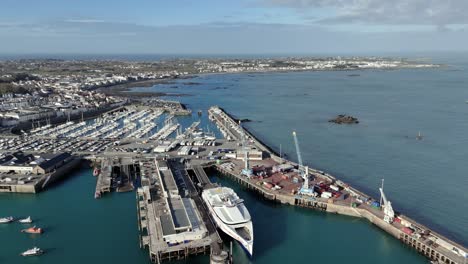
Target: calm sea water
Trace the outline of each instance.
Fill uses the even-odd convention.
[[[381,178],[385,178],[385,190],[394,207],[433,228],[466,244],[468,240],[467,171],[468,135],[468,86],[468,60],[459,58],[446,62],[454,66],[439,69],[380,71],[361,71],[357,77],[348,76],[349,72],[321,72],[215,75],[203,76],[190,80],[201,85],[185,85],[186,80],[180,80],[176,83],[141,89],[192,95],[177,98],[195,110],[205,110],[216,103],[237,116],[254,120],[246,125],[269,144],[295,159],[295,152],[291,132],[297,130],[304,160],[308,164],[329,172],[376,197]],[[35,195],[0,194],[0,215],[31,216],[37,219],[37,225],[45,228],[46,233],[37,237],[20,233],[21,224],[0,225],[0,263],[149,263],[147,252],[140,249],[138,242],[135,193],[112,194],[99,200],[93,198],[95,180],[89,169],[82,169],[48,191]],[[231,181],[211,175],[215,181],[234,188],[244,199],[253,217],[255,230],[255,255],[250,261],[242,249],[234,242],[234,253],[237,263],[331,262],[362,263],[427,263],[423,257],[364,220],[274,204],[260,199]],[[362,122],[355,126],[339,126],[328,123],[328,119],[340,113],[352,114]],[[25,259],[17,255],[34,244],[47,250],[47,254],[38,258]],[[185,127],[199,117],[180,117],[180,121]],[[207,263],[206,256],[179,263]],[[201,125],[215,129],[208,121],[204,112]],[[425,137],[420,141],[414,139],[419,130]]]

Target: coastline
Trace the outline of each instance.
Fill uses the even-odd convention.
[[[160,84],[175,84],[177,80],[186,79],[188,80],[203,76],[207,76],[241,74],[253,75],[254,74],[282,73],[303,72],[354,72],[375,70],[380,71],[392,71],[406,69],[413,69],[417,70],[426,69],[433,69],[445,67],[449,67],[447,65],[437,64],[431,64],[433,65],[421,67],[414,66],[403,67],[361,68],[344,68],[308,69],[301,69],[293,70],[295,69],[283,70],[250,70],[238,72],[231,72],[227,71],[223,72],[206,72],[189,74],[181,76],[161,79],[154,79],[138,81],[133,81],[122,84],[108,85],[92,89],[107,95],[112,95],[137,98],[151,96],[157,97],[168,96],[187,96],[187,94],[179,93],[148,92],[133,92],[132,88],[150,88]],[[201,83],[189,83],[185,84],[181,83],[188,86],[197,85],[201,85]]]
[[[136,81],[129,82],[122,84],[109,85],[100,87],[93,89],[99,92],[101,92],[107,95],[113,95],[127,97],[140,97],[157,96],[155,97],[164,96],[185,96],[182,94],[173,93],[147,92],[133,92],[132,89],[135,88],[150,88],[156,85],[161,84],[168,84],[175,83],[175,80],[184,79],[191,79],[196,77],[196,75],[185,75],[187,76],[159,79],[155,79]]]

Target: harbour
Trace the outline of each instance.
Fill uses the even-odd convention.
[[[257,182],[261,182],[248,179],[248,181],[241,177],[234,177],[229,169],[233,166],[236,175],[241,174],[244,166],[242,159],[244,152],[242,147],[237,144],[240,142],[234,141],[230,143],[228,140],[223,141],[220,139],[216,139],[225,146],[218,145],[213,148],[208,148],[199,156],[210,156],[209,152],[213,151],[215,152],[219,149],[238,149],[236,156],[240,156],[232,162],[232,166],[229,161],[223,161],[219,164],[216,164],[216,159],[208,159],[202,162],[201,166],[206,166],[207,170],[210,180],[212,180],[211,168],[215,168],[214,172],[215,171],[221,172],[225,175],[229,175],[229,181],[235,182],[239,182],[242,187],[260,194],[260,196],[254,196],[257,198],[261,198],[260,201],[267,201],[268,204],[270,199],[277,202],[271,204],[279,204],[281,208],[276,208],[279,210],[283,210],[282,204],[293,204],[305,209],[309,207],[317,209],[317,213],[322,213],[319,211],[327,211],[335,215],[336,213],[354,216],[357,216],[356,210],[360,212],[359,207],[349,210],[342,210],[343,208],[347,208],[352,207],[352,203],[348,200],[341,201],[341,200],[336,201],[334,200],[332,204],[328,199],[326,200],[311,199],[311,197],[307,197],[307,199],[303,199],[296,195],[294,195],[291,199],[291,195],[286,193],[281,193],[281,191],[268,189],[266,185],[262,183],[262,185],[258,185]],[[408,234],[408,237],[398,237],[396,238],[403,240],[404,243],[408,243],[410,247],[414,247],[415,251],[422,251],[424,256],[432,257],[436,257],[438,252],[440,257],[440,251],[434,251],[434,254],[432,254],[432,247],[434,239],[437,238],[439,241],[439,237],[443,237],[437,232],[431,230],[430,233],[434,236],[423,236],[422,239],[416,239]],[[123,146],[115,146],[115,148],[120,148],[124,151],[110,151],[109,153],[101,152],[102,157],[103,156],[109,155],[127,157],[147,156],[146,153],[142,153],[147,149],[153,150],[158,145],[152,146],[151,144],[143,143],[144,139],[133,142],[131,143],[135,145],[128,146],[127,144],[123,144]],[[170,155],[179,156],[184,156],[185,159],[197,160],[196,154],[192,155],[184,155],[183,153],[197,152],[194,143],[187,143],[189,144],[186,149],[188,151],[181,151],[182,146],[170,151]],[[406,221],[405,224],[412,228],[411,225],[418,227],[422,231],[430,229],[418,223],[410,219],[406,216],[401,217]],[[112,199],[121,195],[127,195],[124,193],[118,193],[114,194],[105,192],[99,201],[103,201],[112,197]],[[271,151],[266,150],[265,157],[266,159],[269,153],[273,153],[270,157],[273,161],[275,157],[277,160],[276,162],[283,162],[281,159],[277,159],[278,153]],[[361,212],[363,215],[356,217],[356,219],[365,219],[367,223],[373,216],[371,215],[365,215]],[[255,130],[249,134],[250,136],[257,135],[261,138],[265,138]],[[310,174],[322,174],[321,170],[316,170],[310,169]],[[254,262],[259,261],[261,258],[263,250],[260,249],[260,257],[254,256]],[[356,188],[352,188],[354,192],[360,193],[360,196],[365,196],[369,197],[369,195],[365,195],[363,192],[359,192]],[[87,194],[92,196],[94,189],[94,185],[92,188],[87,190]],[[186,122],[187,124],[182,125],[183,128],[187,128],[193,122]],[[291,165],[297,170],[298,163],[291,162]],[[379,227],[379,229],[386,229],[379,224],[374,223],[373,227],[374,226]],[[109,145],[110,147],[118,139],[111,139]],[[87,158],[93,158],[86,153],[82,153],[81,155]],[[341,178],[341,174],[339,177],[334,177],[329,174],[331,180],[337,180],[337,178]],[[396,237],[395,235],[396,234],[391,234],[392,230],[385,230],[390,233],[392,237]],[[251,161],[251,166],[255,166],[257,161]],[[279,146],[272,145],[271,149],[272,148],[277,150]],[[389,199],[393,200],[396,195],[390,195]],[[369,208],[370,212],[376,211],[376,208]],[[302,132],[298,131],[300,141],[302,138],[301,133]],[[355,220],[349,220],[346,216],[344,221],[349,221],[353,222]],[[146,250],[143,257],[148,258]],[[427,133],[425,133],[425,141],[428,138]],[[188,139],[187,142],[196,141],[192,139]],[[267,148],[266,144],[259,142],[266,148]],[[188,169],[188,174],[191,174],[191,169]],[[170,142],[162,143],[167,144],[170,146]],[[184,144],[188,144],[181,141],[181,145]],[[274,177],[272,180],[274,179],[273,183],[277,181]],[[278,181],[278,185],[280,185],[282,181]],[[304,212],[300,208],[298,212]],[[321,217],[313,213],[315,217]],[[336,216],[330,216],[332,220]],[[383,215],[379,215],[376,217],[383,217]],[[403,230],[397,228],[399,232]],[[443,254],[448,254],[451,252],[446,252]],[[118,163],[123,162],[118,160],[117,160]],[[216,172],[215,174],[219,175],[220,173]],[[223,181],[224,184],[230,184]],[[137,152],[133,152],[133,150],[137,150]],[[92,177],[94,181],[97,179]],[[300,179],[298,179],[298,183],[300,183]],[[337,187],[341,187],[341,185],[337,185]],[[172,142],[172,139],[167,140]],[[135,193],[128,193],[131,194],[135,195]],[[246,134],[250,132],[245,131]],[[415,228],[413,232],[414,234],[416,228]],[[207,252],[205,256],[209,255]],[[162,125],[157,128],[163,127]],[[274,188],[275,184],[271,187]],[[368,206],[371,207],[372,203]],[[206,258],[203,260],[208,261]],[[282,147],[285,147],[284,143]],[[52,187],[52,191],[55,189]],[[391,190],[391,187],[387,189]],[[44,194],[47,194],[47,190]],[[388,223],[384,223],[385,226]],[[176,257],[172,258],[176,260]],[[261,244],[259,247],[262,248]],[[442,246],[438,246],[441,251],[440,247]],[[233,113],[238,113],[234,111]],[[285,188],[281,190],[288,189]],[[394,206],[397,208],[399,206]],[[292,210],[296,210],[296,209],[290,209]],[[398,227],[403,227],[403,225]],[[285,209],[286,210],[291,210],[289,209]],[[397,242],[400,240],[396,240]],[[46,257],[46,255],[42,257]],[[108,147],[104,148],[107,149]]]
[[[286,205],[295,206],[365,219],[407,245],[412,247],[429,259],[443,263],[463,263],[467,249],[400,213],[391,215],[391,220],[386,219],[387,213],[381,208],[388,203],[385,197],[385,204],[374,205],[376,200],[328,174],[282,158],[246,130],[221,108],[215,106],[208,110],[208,118],[217,125],[225,139],[218,139],[205,136],[195,140],[194,135],[204,134],[197,127],[201,122],[195,122],[186,128],[185,132],[177,132],[177,137],[168,138],[175,130],[158,134],[168,134],[162,138],[158,135],[155,140],[149,136],[136,138],[125,143],[121,143],[122,139],[116,138],[110,139],[119,144],[111,144],[101,153],[85,156],[80,152],[74,153],[99,165],[96,182],[95,199],[101,199],[111,192],[122,192],[135,191],[140,247],[148,250],[150,261],[154,263],[188,258],[193,255],[207,255],[212,259],[221,257],[225,263],[231,262],[230,251],[223,251],[223,243],[200,195],[205,190],[215,187],[204,170],[213,169],[260,195],[263,199]],[[164,151],[157,151],[165,155],[155,155],[149,153],[153,148],[155,152],[163,143]],[[171,116],[165,118],[166,127],[179,125],[172,123]],[[139,146],[137,152],[127,152],[124,147],[134,149],[128,146]],[[312,191],[303,191],[305,178]],[[204,147],[192,147],[181,153],[181,149],[187,147],[189,141],[194,146]]]

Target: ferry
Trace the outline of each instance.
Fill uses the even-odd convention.
[[[26,218],[18,220],[19,223],[32,223],[33,222],[30,216],[29,216]]]
[[[44,251],[37,247],[34,247],[34,248],[26,250],[25,252],[21,253],[21,256],[36,256],[41,255],[45,252]]]
[[[202,197],[203,199],[209,209],[210,214],[219,229],[236,240],[243,246],[251,257],[253,253],[253,226],[250,214],[249,213],[243,202],[231,188],[223,187],[217,187],[215,188],[203,190]]]
[[[37,234],[42,234],[43,232],[42,228],[39,228],[35,226],[33,227],[32,227],[25,229],[21,230],[22,233]]]
[[[14,218],[10,216],[8,217],[0,218],[0,223],[10,223],[14,221]]]

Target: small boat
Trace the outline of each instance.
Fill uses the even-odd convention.
[[[94,197],[95,199],[99,199],[101,197],[101,193],[97,191],[96,190]]]
[[[33,247],[35,248],[29,249],[27,250],[22,253],[21,252],[21,256],[36,256],[41,255],[45,252],[44,251],[37,247]]]
[[[14,221],[14,218],[11,216],[8,217],[0,218],[0,223],[10,223]]]
[[[33,222],[30,216],[29,216],[26,218],[18,220],[19,223],[32,223]]]
[[[416,137],[417,140],[422,140],[423,138],[422,134],[421,133],[420,131]]]
[[[44,232],[43,231],[42,228],[39,228],[35,226],[33,227],[32,227],[25,229],[21,230],[22,233],[36,234],[40,234]]]
[[[95,177],[99,175],[100,174],[100,170],[98,168],[94,168],[93,172],[93,176],[95,176]]]

